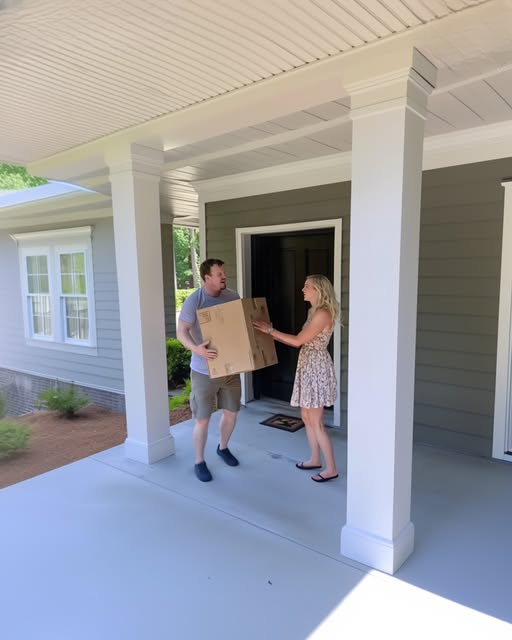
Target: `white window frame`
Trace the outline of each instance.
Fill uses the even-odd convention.
[[[25,338],[28,345],[86,353],[96,352],[96,327],[92,254],[92,226],[16,234],[10,236],[18,244]],[[74,339],[66,336],[65,312],[62,302],[61,286],[60,257],[64,253],[84,253],[88,311],[89,335],[87,340]],[[47,255],[52,334],[48,336],[35,335],[33,329],[33,320],[29,302],[27,268],[26,257]]]

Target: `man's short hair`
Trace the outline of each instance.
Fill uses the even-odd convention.
[[[224,261],[219,259],[211,258],[202,262],[200,266],[200,275],[202,280],[204,281],[206,275],[211,275],[211,271],[212,267],[216,265],[220,267],[224,266]]]

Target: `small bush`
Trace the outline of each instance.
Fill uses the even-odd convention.
[[[12,422],[4,421],[0,421],[0,458],[8,457],[22,451],[26,446],[31,433],[31,429],[29,426]]]
[[[190,375],[190,359],[191,355],[190,351],[181,344],[177,338],[167,338],[166,342],[167,364],[168,382],[170,388],[176,388],[182,385]]]
[[[189,289],[177,289],[175,292],[176,307],[176,311],[181,310],[184,302],[196,289],[193,288]]]
[[[44,408],[49,410],[56,411],[61,415],[67,418],[73,418],[79,410],[89,404],[90,401],[87,395],[80,395],[76,393],[75,387],[72,385],[67,388],[54,388],[45,390],[39,394],[37,404],[38,408]]]
[[[187,404],[189,400],[191,389],[191,382],[189,378],[185,382],[185,386],[183,391],[179,394],[175,396],[169,398],[169,410],[172,410]]]

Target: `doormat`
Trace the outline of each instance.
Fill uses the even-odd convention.
[[[303,421],[299,418],[294,417],[281,414],[275,414],[260,423],[260,424],[284,430],[290,432],[294,432],[304,427]]]

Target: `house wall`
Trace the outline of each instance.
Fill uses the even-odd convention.
[[[8,389],[8,407],[10,415],[17,415],[31,410],[39,392],[55,384],[56,380],[72,381],[80,391],[87,393],[93,402],[120,412],[124,412],[124,390],[119,311],[113,225],[112,218],[89,221],[82,219],[76,225],[65,223],[66,228],[91,224],[93,228],[92,242],[97,342],[97,353],[90,355],[63,350],[27,345],[25,340],[21,300],[18,249],[10,234],[19,230],[0,231],[0,299],[8,302],[9,313],[0,314],[0,389]],[[162,240],[165,321],[166,335],[175,337],[176,325],[173,243],[172,224],[161,224]],[[59,227],[46,225],[22,231],[40,231]]]
[[[512,159],[426,171],[423,180],[420,242],[415,399],[415,440],[471,452],[487,456],[491,454],[496,355],[503,206],[502,178],[512,175]],[[217,256],[225,260],[230,286],[236,288],[236,263],[235,228],[337,218],[343,218],[342,298],[345,327],[342,332],[341,393],[342,406],[341,427],[346,427],[349,303],[350,183],[342,183],[210,203],[206,204],[206,240],[208,256]]]
[[[494,403],[504,191],[500,181],[512,172],[512,159],[427,171],[423,179],[420,245],[415,400],[415,440],[447,446],[453,446],[486,456],[491,455]]]
[[[4,312],[0,314],[0,365],[4,387],[8,380],[25,400],[16,400],[16,413],[31,410],[30,402],[43,387],[53,383],[55,379],[71,381],[80,386],[112,392],[111,401],[101,403],[116,408],[123,408],[119,404],[119,393],[123,391],[123,380],[118,295],[116,277],[114,242],[112,219],[93,220],[92,244],[97,338],[97,354],[75,353],[71,351],[27,345],[25,341],[20,284],[18,249],[7,231],[0,231],[0,296],[5,303]],[[79,225],[65,224],[69,228],[88,224],[87,220],[81,220]],[[47,226],[29,229],[35,231],[51,228]],[[20,373],[28,374],[21,383]],[[98,399],[104,399],[104,394],[99,394]]]

